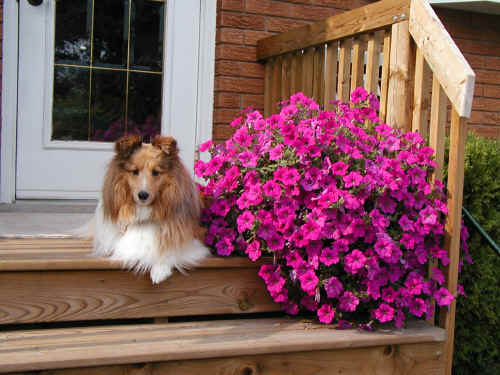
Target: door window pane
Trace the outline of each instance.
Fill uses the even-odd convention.
[[[52,139],[68,141],[93,141],[112,142],[124,134],[137,133],[147,138],[160,132],[162,94],[164,22],[166,1],[158,0],[56,0],[56,8],[53,119]]]

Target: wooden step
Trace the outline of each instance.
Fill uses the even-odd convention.
[[[414,370],[416,366],[420,368],[435,369],[439,366],[440,347],[444,339],[444,331],[423,322],[415,322],[407,329],[384,330],[373,332],[363,332],[355,330],[336,330],[327,326],[296,319],[279,318],[275,319],[246,319],[202,322],[56,329],[32,331],[16,331],[0,333],[0,372],[27,371],[109,365],[207,359],[212,358],[236,358],[248,356],[256,369],[261,368],[258,362],[270,360],[266,355],[285,353],[303,353],[359,348],[373,348],[378,353],[385,353],[386,360]],[[418,344],[418,350],[405,350],[404,345]],[[382,355],[373,365],[380,366],[384,359]],[[427,374],[438,372],[423,371],[410,373]],[[397,350],[387,345],[398,345],[401,349]],[[323,360],[330,358],[322,352]],[[365,358],[358,358],[358,362],[364,362]],[[214,373],[205,367],[207,373]],[[421,359],[425,351],[425,361]],[[90,369],[86,373],[93,374]],[[420,361],[417,366],[415,359]],[[290,362],[293,357],[287,357]],[[173,373],[186,373],[177,371]]]
[[[72,239],[0,239],[0,324],[8,324],[96,320],[222,314],[231,314],[278,311],[280,307],[269,297],[263,282],[257,274],[259,266],[267,261],[255,262],[240,258],[209,258],[185,275],[175,272],[173,276],[158,285],[153,285],[148,276],[121,270],[119,265],[104,259],[90,257],[91,242]]]

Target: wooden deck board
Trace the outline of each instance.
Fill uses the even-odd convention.
[[[23,371],[149,362],[233,357],[251,354],[257,355],[340,349],[364,348],[377,346],[428,343],[441,343],[444,339],[444,331],[420,321],[405,330],[387,330],[375,332],[362,332],[355,330],[335,330],[327,326],[302,321],[295,319],[279,318],[272,319],[221,321],[169,324],[87,328],[75,329],[42,330],[37,332],[13,332],[0,334],[0,372]]]
[[[0,239],[0,271],[20,271],[53,270],[117,270],[121,268],[119,264],[103,258],[91,257],[92,247],[92,243],[87,240],[69,239]],[[201,262],[197,268],[216,268],[220,267],[239,268],[254,268],[258,267],[262,264],[269,263],[271,259],[263,259],[256,262],[253,262],[246,258],[238,257],[210,257]]]

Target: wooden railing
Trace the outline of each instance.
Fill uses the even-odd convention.
[[[332,100],[348,100],[350,91],[359,86],[363,86],[369,91],[377,94],[380,99],[380,118],[392,126],[408,131],[417,131],[427,139],[436,152],[437,167],[432,178],[442,179],[445,156],[444,146],[448,103],[451,107],[450,132],[450,148],[448,164],[448,214],[446,226],[445,246],[449,253],[450,263],[446,271],[448,290],[456,296],[458,271],[466,128],[466,120],[470,115],[472,104],[475,74],[426,0],[385,0],[274,36],[258,41],[257,58],[265,63],[265,115],[278,111],[277,103],[298,91],[314,98],[321,105],[328,109]],[[455,300],[450,307],[440,312],[440,326],[446,329],[445,361],[447,372],[451,374],[455,313]]]

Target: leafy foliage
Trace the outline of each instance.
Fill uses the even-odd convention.
[[[464,287],[468,297],[457,300],[454,364],[453,373],[458,375],[491,374],[500,374],[500,352],[499,348],[500,338],[500,258],[470,223],[466,223],[470,232],[469,247],[474,264],[465,264],[459,280]],[[471,135],[468,139],[466,148],[464,192],[463,206],[467,208],[480,224],[496,242],[500,243],[500,140],[493,140]]]

